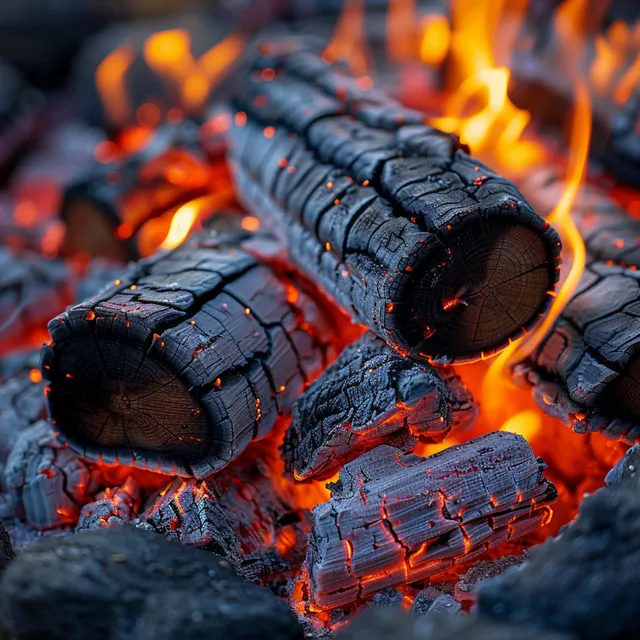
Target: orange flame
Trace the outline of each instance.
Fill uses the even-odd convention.
[[[126,74],[135,56],[134,52],[130,47],[126,46],[116,49],[103,59],[96,69],[95,76],[95,83],[108,121],[115,126],[119,126],[127,122],[131,113],[131,106],[129,102],[128,95],[124,80]]]
[[[152,34],[146,41],[143,48],[144,60],[160,76],[177,85],[180,90],[180,103],[188,112],[198,111],[206,100],[211,90],[221,79],[224,73],[239,55],[243,48],[244,40],[237,34],[230,35],[203,54],[197,61],[191,51],[191,35],[183,29],[173,29]]]
[[[357,75],[365,75],[371,63],[364,31],[364,0],[345,0],[341,14],[331,39],[324,51],[324,56],[330,60],[338,60],[345,61],[353,73]]]
[[[524,131],[531,119],[530,113],[515,106],[509,98],[507,92],[510,76],[509,67],[497,65],[492,41],[497,28],[503,2],[459,0],[452,4],[453,32],[451,36],[451,49],[453,76],[461,79],[460,84],[445,105],[445,117],[433,119],[431,123],[438,128],[457,133],[463,142],[469,144],[475,154],[486,160],[517,170],[528,168],[542,159],[544,152],[540,144],[523,138]],[[468,111],[484,99],[485,106],[470,115]]]
[[[580,34],[574,29],[578,21],[572,14],[578,13],[587,7],[583,0],[571,0],[557,13],[556,28],[567,51],[571,51],[572,61],[570,72],[573,76],[575,103],[568,157],[568,173],[563,194],[548,219],[557,229],[572,257],[571,266],[548,314],[535,330],[509,345],[493,362],[483,382],[483,393],[484,409],[492,420],[498,421],[501,411],[503,394],[510,384],[508,366],[527,357],[546,334],[571,298],[578,284],[584,269],[586,255],[583,241],[571,217],[571,209],[583,179],[588,158],[592,120],[591,98],[587,83],[580,73],[581,49]]]
[[[415,26],[416,22],[415,15],[415,0],[390,0],[387,13],[387,52],[389,60],[396,63],[409,61],[415,57],[417,47]]]
[[[445,16],[440,14],[427,14],[421,18],[420,23],[421,36],[420,51],[420,59],[425,64],[436,67],[442,64],[449,50],[451,41],[451,28],[449,22]]]

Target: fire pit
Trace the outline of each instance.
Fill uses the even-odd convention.
[[[442,1],[228,2],[201,15],[143,16],[133,2],[122,24],[112,25],[96,7],[97,34],[73,34],[74,62],[44,86],[35,60],[0,61],[6,91],[0,94],[0,258],[5,266],[0,281],[0,629],[10,638],[364,638],[636,638],[640,631],[635,609],[640,590],[638,552],[640,436],[640,149],[637,84],[640,73],[640,15],[621,1],[593,8],[584,0],[537,2]]]

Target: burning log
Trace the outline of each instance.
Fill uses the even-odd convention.
[[[542,474],[544,466],[521,436],[505,432],[493,432],[425,459],[383,445],[347,464],[341,472],[339,481],[331,486],[332,494],[330,501],[314,509],[314,522],[304,567],[308,576],[308,584],[303,584],[303,593],[315,610],[324,610],[345,605],[390,586],[418,581],[471,558],[510,539],[519,537],[547,523],[552,515],[549,505],[557,496],[556,489]]]
[[[443,361],[466,360],[495,351],[533,324],[548,306],[558,277],[560,242],[556,233],[531,209],[514,185],[467,155],[456,137],[423,125],[424,114],[404,108],[374,90],[360,88],[357,80],[293,41],[277,46],[265,44],[253,61],[252,79],[232,103],[236,111],[230,131],[232,163],[239,197],[282,236],[293,260],[360,322],[391,344],[417,357]]]
[[[114,489],[108,488],[96,495],[95,501],[82,507],[79,519],[75,529],[76,533],[94,529],[122,526],[136,517],[140,500],[140,489],[133,477],[129,476],[123,485]]]
[[[278,249],[267,234],[252,234],[234,227],[233,218],[220,217],[216,229],[201,233],[173,251],[159,253],[134,265],[99,296],[74,307],[49,323],[53,343],[43,351],[44,375],[50,382],[48,401],[50,414],[72,449],[88,459],[114,462],[174,475],[205,477],[225,466],[245,449],[250,441],[270,431],[279,415],[288,413],[297,394],[327,360],[333,348],[328,314],[309,297],[306,283],[269,263],[269,253]]]
[[[432,442],[442,441],[453,427],[466,427],[472,424],[478,412],[470,393],[451,367],[439,368],[411,360],[400,355],[371,333],[367,333],[358,341],[346,347],[339,357],[294,403],[293,419],[284,439],[283,456],[287,472],[298,480],[329,478],[346,462],[391,438],[405,450],[415,445],[418,438]]]
[[[640,439],[640,361],[635,352],[640,340],[640,320],[636,311],[640,297],[640,221],[629,218],[625,211],[604,194],[595,189],[587,189],[577,200],[572,214],[584,239],[588,254],[588,264],[576,291],[549,333],[540,343],[527,360],[515,367],[516,378],[531,385],[534,398],[542,409],[568,424],[577,432],[601,432],[608,437],[632,443]],[[537,190],[539,202],[551,201],[563,186],[550,176],[537,175],[525,189],[532,192]]]
[[[306,539],[309,527],[304,513],[299,511],[277,488],[266,465],[258,458],[235,464],[229,470],[202,481],[176,479],[151,500],[147,509],[141,518],[154,529],[185,544],[207,548],[226,558],[237,573],[248,580],[264,584],[291,576],[291,570],[302,563],[306,549]]]
[[[40,421],[21,432],[9,456],[4,473],[4,485],[11,498],[17,511],[22,511],[29,525],[41,531],[76,523],[80,511],[80,507],[91,500],[99,485],[99,475],[75,455],[71,450],[58,440],[49,421]]]
[[[640,506],[637,482],[624,482],[601,490],[582,501],[578,518],[562,530],[562,535],[533,550],[529,561],[520,568],[507,571],[503,576],[487,582],[479,588],[477,606],[479,615],[496,620],[534,625],[538,628],[567,633],[586,640],[639,637],[640,621],[637,615],[637,603],[640,596]]]
[[[67,255],[81,251],[96,256],[102,256],[123,262],[139,257],[134,236],[144,223],[194,199],[210,194],[215,185],[207,160],[200,146],[200,129],[194,122],[186,121],[178,125],[166,125],[156,130],[147,144],[138,152],[109,163],[96,162],[87,174],[68,185],[64,191],[61,214],[67,228],[63,249]]]

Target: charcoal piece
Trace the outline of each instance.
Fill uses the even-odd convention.
[[[526,534],[548,522],[551,516],[550,504],[557,496],[556,488],[542,475],[544,466],[521,436],[505,432],[493,432],[426,458],[403,453],[384,444],[344,466],[337,483],[331,485],[331,500],[314,508],[314,525],[309,537],[309,547],[303,570],[309,582],[304,585],[310,606],[322,610],[349,604],[390,586],[418,581],[466,561],[503,542]]]
[[[23,515],[26,521],[32,527],[41,531],[77,523],[81,506],[91,500],[99,485],[99,474],[78,458],[69,448],[59,441],[50,423],[46,421],[40,421],[22,430],[7,460],[4,472],[4,486],[11,499],[17,514]]]
[[[531,209],[515,186],[469,156],[456,137],[424,125],[424,114],[403,107],[375,90],[365,90],[338,65],[330,65],[297,40],[276,45],[265,43],[252,61],[252,80],[244,83],[233,100],[233,124],[229,130],[231,162],[239,198],[281,236],[293,261],[319,283],[354,318],[391,344],[415,357],[447,362],[467,360],[496,351],[536,322],[549,305],[558,278],[560,243],[556,232]]]
[[[516,379],[531,386],[534,399],[541,409],[566,423],[577,433],[600,432],[609,438],[634,443],[640,438],[640,360],[636,354],[640,333],[640,320],[637,311],[640,300],[640,272],[634,269],[598,262],[590,262],[585,269],[575,293],[549,332],[525,361],[515,366],[514,371]]]
[[[389,347],[383,340],[368,332],[359,340],[346,347],[337,360],[299,397],[294,405],[293,418],[284,440],[283,453],[286,470],[298,480],[331,477],[346,462],[392,437],[406,437],[408,449],[418,438],[433,442],[442,441],[453,427],[469,427],[476,417],[477,409],[468,389],[450,367],[439,368],[404,357]]]
[[[122,526],[136,517],[140,499],[140,489],[133,477],[129,476],[121,487],[107,488],[95,496],[95,501],[83,506],[80,511],[78,522],[75,529],[76,533],[88,530],[118,526]]]
[[[446,614],[450,615],[459,613],[462,607],[451,594],[445,593],[436,587],[430,586],[417,593],[412,606],[411,612],[416,615],[423,616],[423,615]]]
[[[39,368],[40,355],[38,350],[19,354],[11,358],[9,362],[3,362],[3,367],[8,375],[0,386],[0,465],[5,462],[22,430],[47,416],[44,398],[44,384]]]
[[[151,500],[141,518],[154,529],[185,544],[207,548],[225,557],[237,573],[248,580],[264,584],[282,580],[304,561],[308,528],[307,517],[279,490],[272,473],[260,458],[247,460],[248,452],[244,460],[236,462],[227,470],[201,481],[176,479]]]
[[[194,121],[185,121],[176,125],[164,125],[156,130],[142,149],[131,155],[125,155],[109,163],[94,162],[82,175],[77,177],[64,189],[60,215],[67,226],[63,249],[67,255],[83,252],[123,262],[139,258],[135,235],[145,222],[187,202],[211,192],[211,177],[206,159],[199,145],[200,130]]]
[[[627,183],[636,187],[640,186],[640,93],[637,92],[627,100],[611,118],[610,133],[600,159],[607,170],[620,181]]]
[[[327,312],[309,297],[307,285],[266,258],[255,254],[278,250],[268,235],[244,232],[234,218],[218,217],[216,227],[193,238],[173,251],[159,253],[134,265],[99,296],[67,310],[48,324],[53,343],[43,349],[43,373],[49,381],[48,410],[71,449],[90,461],[102,460],[174,475],[206,477],[235,459],[253,439],[270,431],[279,415],[288,413],[297,394],[331,356],[333,339]]]
[[[375,594],[367,604],[371,608],[376,608],[401,607],[403,602],[403,595],[399,590],[392,588],[387,588]]]
[[[480,619],[476,616],[442,614],[438,615],[414,616],[400,610],[384,609],[363,612],[341,632],[335,635],[336,640],[453,640],[546,640],[570,640],[570,636],[547,632],[542,632],[538,629]]]
[[[270,628],[281,638],[301,638],[299,627],[287,607],[267,590],[245,582],[228,570],[228,563],[215,554],[168,542],[160,535],[127,527],[91,531],[59,539],[40,539],[19,555],[7,568],[0,582],[0,603],[3,625],[17,638],[50,638],[72,640],[84,638],[133,640],[142,636],[136,622],[146,610],[145,622],[153,622],[151,602],[169,592],[181,594],[170,604],[164,599],[163,611],[154,612],[158,618],[178,608],[192,612],[202,611],[214,637],[227,638],[238,637],[245,638],[270,637]],[[197,628],[198,619],[194,614],[192,624]],[[206,608],[202,610],[202,598],[206,598]],[[163,619],[168,624],[171,615]],[[250,635],[251,630],[262,635]]]
[[[481,616],[514,623],[531,624],[541,629],[570,633],[585,639],[634,638],[640,635],[640,621],[637,615],[637,603],[640,595],[640,504],[636,482],[624,482],[600,490],[582,502],[577,519],[562,529],[561,535],[532,550],[530,559],[522,568],[510,570],[501,576],[483,584],[478,591],[477,609]]]
[[[613,485],[622,483],[624,481],[634,482],[639,483],[640,459],[640,445],[634,445],[628,449],[626,453],[610,471],[606,474],[605,481],[607,485]]]
[[[0,523],[0,576],[10,562],[15,556],[10,536],[9,535],[2,523]]]
[[[516,556],[506,556],[493,560],[484,560],[480,561],[474,565],[465,573],[461,575],[455,586],[455,596],[458,601],[475,601],[478,585],[484,581],[502,574],[511,567],[517,567],[523,564],[529,558],[528,553],[526,550],[522,555]]]

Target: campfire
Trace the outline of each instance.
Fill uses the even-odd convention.
[[[619,3],[442,1],[334,2],[235,3],[206,15],[132,19],[84,39],[62,88],[37,89],[10,63],[0,66],[6,90],[0,97],[0,262],[0,389],[1,545],[0,608],[8,638],[308,637],[634,638],[640,631],[633,607],[640,590],[635,540],[640,429],[640,204],[640,21]]]

